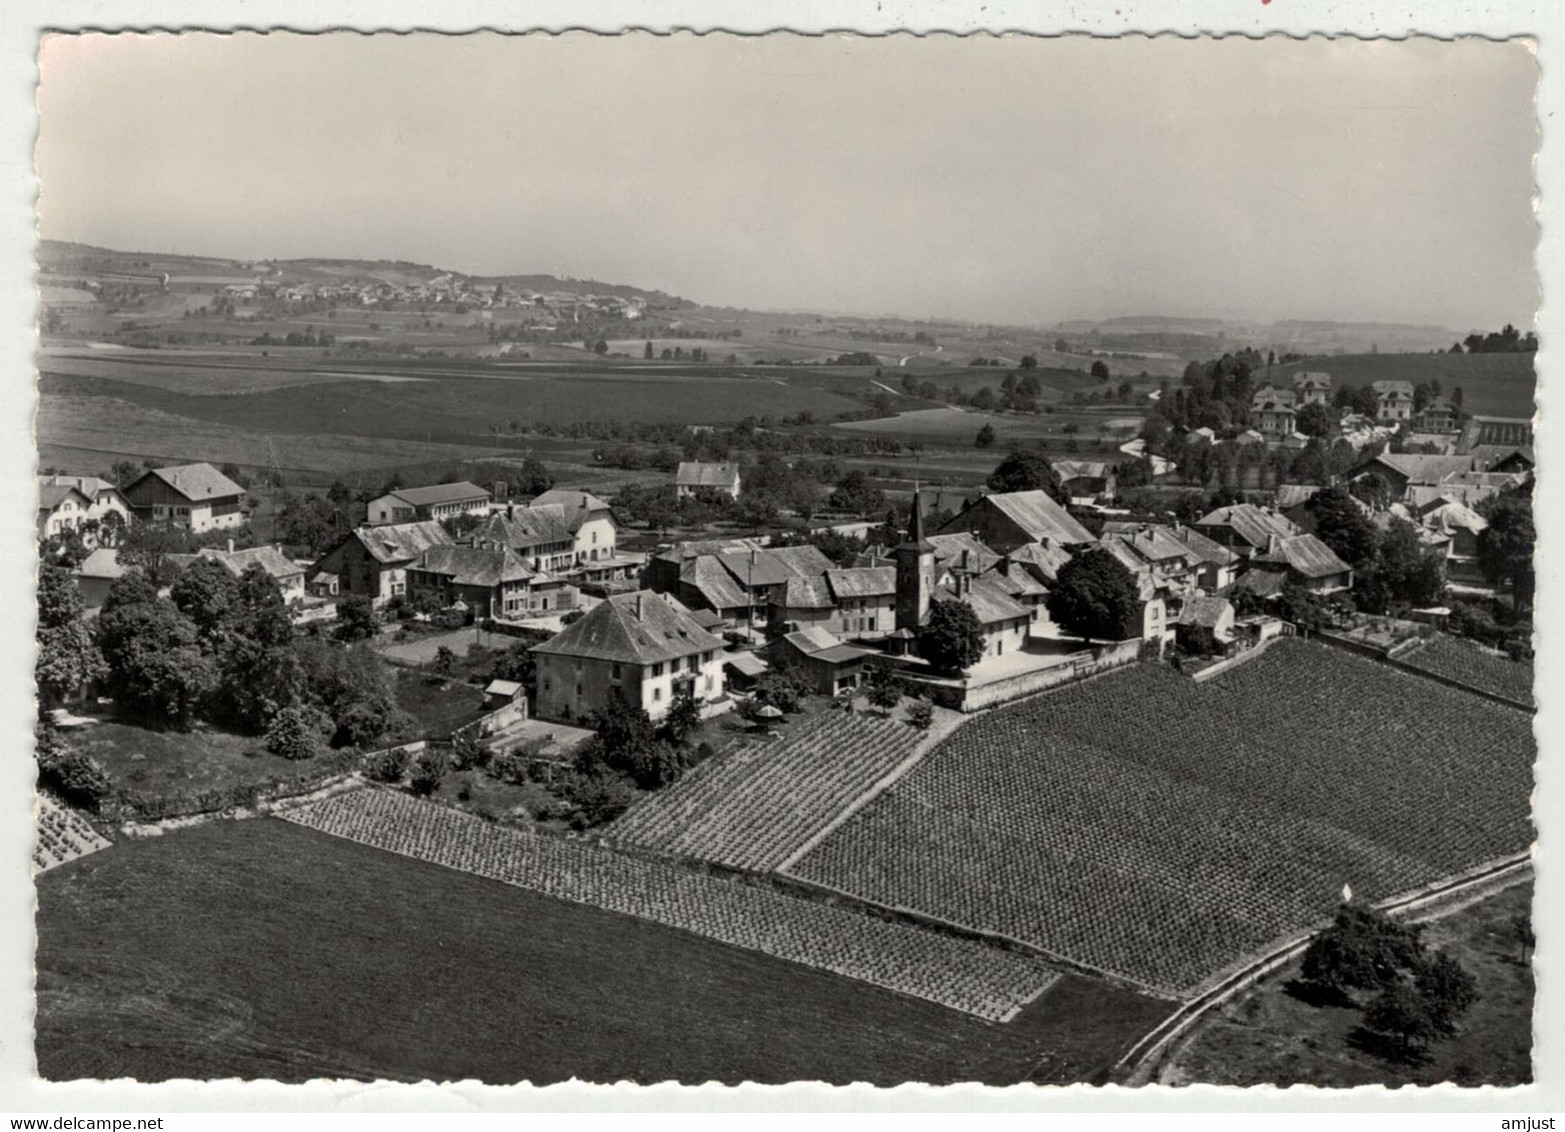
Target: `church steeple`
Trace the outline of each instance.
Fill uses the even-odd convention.
[[[896,628],[917,631],[927,616],[935,581],[935,546],[925,538],[920,493],[915,489],[906,539],[893,550],[896,569],[896,589],[895,602]]]

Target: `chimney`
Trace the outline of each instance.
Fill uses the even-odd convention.
[[[514,519],[514,503],[507,503],[506,519]]]
[[[641,620],[643,616],[643,597],[642,593],[638,591],[636,595],[636,619]]]
[[[234,552],[234,540],[230,537],[227,541],[227,551],[231,556]]]

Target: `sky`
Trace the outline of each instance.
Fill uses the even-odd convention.
[[[950,318],[1030,325],[1135,314],[1421,323],[1463,330],[1533,323],[1540,294],[1534,268],[1535,55],[1524,42],[1036,37],[301,35],[50,35],[41,46],[37,159],[39,235],[117,248],[255,259],[311,256],[411,260],[472,274],[545,273],[651,287],[717,305]]]

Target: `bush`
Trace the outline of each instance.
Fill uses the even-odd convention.
[[[364,774],[372,780],[384,783],[399,783],[408,767],[410,756],[405,748],[393,748],[385,751],[376,752],[366,757],[364,765]]]
[[[302,706],[283,708],[277,713],[265,734],[264,743],[266,751],[284,758],[299,760],[313,758],[323,750],[323,736],[330,724],[324,714],[315,709]]]
[[[610,772],[586,773],[577,772],[567,776],[561,783],[562,792],[573,807],[568,817],[571,827],[579,831],[611,821],[625,811],[634,799],[634,791],[624,779]]]
[[[907,718],[910,725],[921,731],[926,731],[931,728],[933,721],[933,705],[926,700],[916,700],[907,708]]]
[[[414,793],[420,796],[428,796],[438,790],[447,769],[446,760],[442,752],[435,750],[427,750],[413,761],[409,782],[410,787]]]
[[[40,783],[57,794],[67,803],[95,812],[112,792],[111,782],[103,766],[92,756],[79,752],[67,750],[61,754],[40,764],[39,773]]]

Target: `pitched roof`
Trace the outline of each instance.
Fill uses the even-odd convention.
[[[1319,371],[1297,372],[1292,379],[1296,389],[1305,390],[1330,389],[1332,379],[1329,373]]]
[[[1004,514],[1035,542],[1048,538],[1067,545],[1089,543],[1095,541],[1092,535],[1058,503],[1041,489],[1023,492],[997,493],[986,496],[974,503],[973,507],[993,506]],[[953,525],[962,522],[963,515],[953,520]]]
[[[1274,548],[1268,550],[1261,560],[1285,565],[1306,578],[1320,578],[1348,572],[1351,568],[1344,562],[1325,544],[1312,534],[1301,534],[1293,537],[1278,539]]]
[[[398,498],[416,507],[488,500],[491,494],[485,489],[464,481],[456,483],[441,484],[410,488],[400,488],[387,494]]]
[[[40,484],[47,483],[62,486],[74,487],[90,498],[96,498],[96,496],[105,492],[113,492],[119,495],[119,489],[107,481],[95,476],[80,476],[60,474],[39,477]]]
[[[1279,510],[1286,510],[1304,503],[1322,490],[1321,485],[1301,484],[1282,484],[1276,488],[1274,496],[1274,506]]]
[[[1228,528],[1252,547],[1265,549],[1273,536],[1290,537],[1300,533],[1299,528],[1285,517],[1262,509],[1252,504],[1245,503],[1219,508],[1198,520],[1196,526],[1217,529]]]
[[[817,579],[836,566],[817,546],[806,544],[801,546],[779,547],[768,547],[755,552],[757,564],[754,574],[754,584],[767,585],[786,582],[789,577],[812,578]],[[720,560],[737,580],[744,581],[749,577],[751,552],[742,550],[721,553]]]
[[[83,504],[90,505],[92,501],[86,494],[71,486],[45,483],[38,486],[39,504],[38,510],[51,512],[67,499],[75,496]]]
[[[1112,473],[1112,465],[1103,461],[1069,460],[1052,461],[1052,468],[1062,481],[1077,478],[1105,478]]]
[[[722,648],[722,641],[701,628],[682,605],[667,596],[645,591],[609,597],[551,639],[529,650],[535,653],[641,664],[655,663]]]
[[[409,562],[417,558],[431,546],[454,545],[454,539],[437,520],[425,520],[416,522],[357,528],[353,534],[364,546],[367,552],[381,563]]]
[[[739,464],[730,462],[700,462],[684,461],[679,464],[676,474],[676,482],[677,486],[698,487],[714,487],[731,488],[739,474]]]
[[[1377,396],[1382,399],[1393,398],[1411,400],[1414,396],[1414,389],[1411,382],[1403,380],[1384,380],[1371,382],[1371,387]]]
[[[831,609],[835,604],[824,578],[808,578],[795,576],[789,578],[784,587],[783,595],[780,604],[786,609]]]
[[[1048,588],[1026,566],[1011,560],[1002,570],[998,565],[983,576],[991,579],[1011,597],[1034,597],[1046,595]]]
[[[1000,583],[989,574],[970,579],[966,594],[959,591],[955,583],[937,587],[932,596],[937,600],[954,600],[966,602],[974,610],[980,625],[989,625],[1009,620],[1030,619],[1030,611],[1011,597]]]
[[[747,651],[725,653],[723,659],[725,664],[745,676],[754,677],[764,673],[769,667],[767,660],[753,652]]]
[[[865,567],[829,570],[825,573],[825,580],[832,594],[839,602],[845,599],[893,595],[896,590],[896,571],[894,567]]]
[[[600,498],[584,491],[552,489],[535,497],[529,504],[529,508],[552,506],[561,507],[572,532],[577,531],[589,519],[595,517],[606,517],[613,521],[614,517],[610,505]]]
[[[1224,598],[1212,596],[1192,596],[1186,598],[1178,619],[1178,624],[1215,628],[1224,614],[1232,612],[1232,604]]]
[[[199,502],[219,498],[243,495],[245,490],[207,462],[152,469],[135,482],[140,483],[149,476],[158,478],[179,494],[190,500]]]
[[[1411,484],[1431,484],[1438,483],[1451,473],[1470,471],[1475,463],[1471,456],[1455,456],[1399,453],[1381,453],[1370,465],[1378,464],[1393,470],[1403,477]]]
[[[1482,484],[1445,483],[1430,485],[1409,485],[1406,492],[1406,502],[1416,511],[1442,499],[1454,499],[1472,507],[1498,494],[1500,490],[1498,485]]]
[[[481,521],[471,532],[470,537],[474,545],[496,544],[510,547],[516,550],[525,550],[541,546],[574,542],[574,534],[561,505],[545,505],[516,508],[492,514]]]
[[[495,549],[465,546],[438,546],[427,549],[410,568],[447,577],[453,584],[489,588],[508,582],[529,580],[540,575],[532,569],[509,547]]]
[[[1424,527],[1449,535],[1458,530],[1465,530],[1477,535],[1489,525],[1485,518],[1470,507],[1457,500],[1444,499],[1420,513],[1419,520]]]
[[[1171,529],[1158,524],[1144,523],[1109,522],[1105,524],[1102,541],[1107,541],[1111,538],[1125,543],[1138,555],[1149,563],[1160,563],[1172,561],[1191,562],[1198,559],[1184,543],[1174,537]]]
[[[1186,545],[1203,562],[1221,566],[1233,564],[1239,558],[1231,549],[1216,542],[1200,532],[1188,526],[1181,525],[1173,528],[1172,533],[1174,537]]]
[[[1058,545],[1046,545],[1039,543],[1029,543],[1017,548],[1008,556],[1014,564],[1025,566],[1029,571],[1047,583],[1055,581],[1059,570],[1071,559],[1071,555]]]
[[[1263,598],[1273,596],[1281,593],[1287,582],[1287,573],[1283,570],[1270,570],[1258,568],[1251,568],[1235,583],[1234,590],[1247,592]]]
[[[999,555],[970,532],[963,531],[931,536],[925,541],[933,548],[935,561],[938,565],[951,566],[961,564],[965,555],[970,571],[982,572],[999,560]]]
[[[812,655],[838,646],[843,643],[832,633],[820,626],[809,626],[786,635],[784,639],[801,653]]]
[[[227,551],[214,548],[203,548],[197,552],[197,556],[218,561],[237,577],[252,565],[260,565],[271,577],[279,579],[300,576],[305,570],[284,555],[275,546],[267,545],[258,547]]]
[[[704,555],[688,560],[682,565],[679,577],[681,583],[692,587],[708,605],[717,610],[749,607],[751,603],[749,598],[716,556]]]
[[[118,562],[118,548],[98,548],[90,553],[82,562],[76,572],[79,576],[93,578],[116,579],[123,576],[127,569]]]

